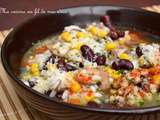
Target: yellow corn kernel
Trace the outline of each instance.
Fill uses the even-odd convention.
[[[117,71],[115,71],[112,73],[112,77],[115,79],[117,79],[121,77],[121,73],[120,75]]]
[[[125,59],[130,60],[131,58],[128,54],[124,53],[122,53],[121,55],[120,53],[120,57],[119,55],[120,59]]]
[[[155,83],[159,85],[160,83],[160,75],[154,75],[152,78],[154,82]]]
[[[39,71],[35,71],[37,72],[32,73],[33,76],[39,76]]]
[[[94,26],[93,26],[89,29],[89,33],[90,31],[93,35],[97,35],[98,31],[98,28]]]
[[[120,45],[124,45],[125,44],[125,40],[124,39],[120,39],[119,41],[118,39],[118,42]]]
[[[66,76],[66,80],[67,78],[70,82],[70,90],[75,93],[79,91],[80,91],[81,87],[80,85],[76,80],[75,82],[74,74],[71,72],[67,72]]]
[[[66,79],[70,79],[69,80],[74,82],[75,81],[74,76],[75,75],[71,72],[67,72],[66,77],[68,78]]]
[[[94,98],[94,96],[85,96],[85,100],[88,101],[92,101]]]
[[[85,33],[81,32],[77,32],[76,37],[78,38],[82,38],[86,37]]]
[[[113,69],[112,69],[109,67],[105,67],[105,71],[109,73],[110,74],[112,74]]]
[[[113,42],[109,42],[111,43],[106,43],[106,46],[105,46],[107,50],[111,50],[116,48],[117,46],[117,44]]]
[[[145,60],[143,56],[139,58],[139,63],[140,65],[144,65],[145,64]]]
[[[71,91],[74,92],[79,92],[81,88],[80,84],[78,82],[74,81],[71,85]]]
[[[74,77],[74,74],[70,71],[66,73],[68,74],[67,75],[70,77]]]
[[[70,33],[68,32],[64,32],[61,34],[61,38],[66,41],[69,42],[72,40],[72,37]]]
[[[95,97],[94,97],[93,93],[92,95],[86,95],[84,96],[86,101],[93,101]]]
[[[93,38],[93,35],[91,33],[87,33],[86,36],[90,38]]]
[[[74,48],[78,50],[80,50],[80,49],[83,44],[82,42],[78,42],[75,46]]]
[[[117,78],[121,77],[121,74],[120,74],[115,70],[109,67],[105,67],[105,71],[108,72],[109,75],[115,79],[119,79]]]
[[[104,30],[100,29],[98,31],[98,36],[104,38],[107,34],[108,33]]]
[[[31,72],[33,76],[38,76],[39,74],[38,64],[35,63],[31,65]]]
[[[31,65],[31,71],[34,72],[38,70],[38,64],[34,63]]]

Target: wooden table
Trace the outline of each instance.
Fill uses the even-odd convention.
[[[14,90],[13,87],[10,82],[7,78],[6,74],[0,60],[0,120],[50,120],[45,115],[31,108],[22,101],[19,99]],[[135,119],[133,120],[160,120],[160,115],[159,113],[155,115],[150,115],[149,119],[147,115],[139,116],[135,116]],[[10,31],[11,30],[0,31],[0,45],[2,44],[4,39]],[[158,12],[160,13],[160,5],[158,6],[146,7],[145,9]],[[111,120],[124,120],[120,118],[111,118],[113,119],[108,119]],[[129,118],[128,120],[130,120]]]

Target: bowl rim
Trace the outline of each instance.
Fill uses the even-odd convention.
[[[5,50],[10,39],[19,29],[26,24],[31,21],[35,19],[36,19],[50,15],[53,15],[46,13],[48,14],[43,14],[37,15],[28,19],[20,24],[21,25],[16,26],[7,36],[4,41],[1,47],[1,58],[2,64],[4,68],[6,73],[15,81],[21,86],[28,91],[33,93],[33,94],[43,98],[50,101],[50,102],[54,102],[61,105],[66,105],[64,106],[69,107],[73,109],[86,110],[86,111],[97,112],[115,113],[134,114],[140,114],[148,112],[152,112],[160,110],[160,105],[152,106],[148,107],[136,108],[109,108],[111,107],[105,108],[100,108],[96,107],[96,108],[86,106],[82,106],[78,105],[70,104],[63,102],[59,101],[55,98],[52,98],[40,93],[37,91],[31,88],[26,85],[19,79],[16,76],[12,71],[6,59],[7,59],[5,54]],[[141,12],[158,15],[160,16],[160,14],[154,12],[143,10],[145,9],[136,8],[136,9],[131,7],[121,6],[107,5],[103,5],[97,4],[99,5],[93,4],[95,5],[80,5],[82,6],[76,5],[78,6],[65,7],[53,10],[57,15],[56,11],[61,10],[74,9],[78,8],[80,9],[86,7],[108,7],[111,9],[115,8],[119,10],[121,9],[133,11],[137,12]]]

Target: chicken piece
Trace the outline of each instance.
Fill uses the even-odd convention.
[[[127,37],[123,38],[125,39],[125,45],[129,46],[138,45],[139,43],[143,43],[144,41],[144,39],[142,35],[141,35],[137,32],[129,32],[131,33],[127,33],[129,34],[125,36]]]
[[[108,91],[111,86],[111,81],[109,81],[109,77],[108,73],[101,69],[100,69],[99,73],[101,77],[102,78],[100,87],[101,89],[106,91],[107,89]]]

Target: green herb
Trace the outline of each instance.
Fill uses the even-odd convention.
[[[118,74],[123,74],[124,73],[124,69],[120,69],[122,70],[118,70]]]
[[[139,106],[143,106],[144,105],[144,101],[142,100],[139,101]]]

